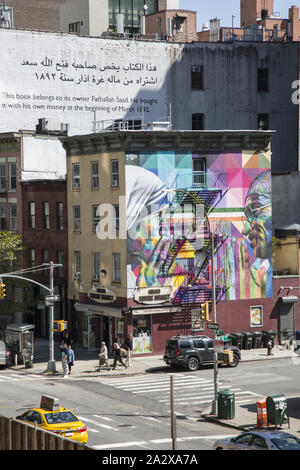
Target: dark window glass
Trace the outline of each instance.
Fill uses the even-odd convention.
[[[200,349],[205,349],[205,344],[203,340],[194,340],[193,343],[195,348]]]
[[[257,121],[257,126],[258,130],[268,130],[269,128],[269,114],[258,114]]]
[[[268,91],[269,89],[269,69],[258,69],[257,80],[257,90],[260,91]]]
[[[194,113],[196,114],[192,114],[192,130],[204,130],[204,114],[200,113]]]
[[[191,347],[191,345],[190,341],[186,340],[181,340],[179,345],[181,349],[187,349]]]
[[[204,79],[203,74],[204,76],[204,71],[203,66],[198,65],[196,66],[192,66],[191,71],[191,89],[194,90],[203,90],[204,88]]]

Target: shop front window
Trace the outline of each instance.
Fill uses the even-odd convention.
[[[150,353],[152,352],[152,315],[138,315],[133,317],[133,354]]]

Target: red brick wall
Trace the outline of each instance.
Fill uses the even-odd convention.
[[[24,29],[31,29],[47,31],[60,31],[60,19],[59,8],[61,4],[71,0],[7,0],[7,5],[13,7],[14,19],[14,24],[15,28]]]
[[[23,233],[24,245],[28,248],[35,248],[36,258],[36,264],[42,264],[42,250],[46,248],[49,252],[49,261],[57,262],[57,251],[64,250],[64,280],[61,281],[65,282],[68,277],[68,238],[67,215],[67,187],[66,182],[60,183],[48,183],[33,183],[23,184]],[[42,219],[43,221],[43,201],[49,201],[50,223],[50,230],[43,229]],[[29,229],[29,213],[28,206],[30,201],[36,201],[36,213],[35,217],[36,229]],[[64,206],[63,223],[64,230],[57,230],[57,210],[56,203],[62,201]],[[59,278],[57,282],[59,285]]]

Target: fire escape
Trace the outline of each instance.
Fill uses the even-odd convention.
[[[193,236],[187,238],[175,239],[161,269],[161,276],[173,276],[172,268],[176,263],[176,257],[179,252],[183,252],[187,243],[189,251],[192,247],[194,251],[194,264],[193,269],[186,273],[186,277],[184,282],[178,289],[173,299],[173,304],[179,304],[183,307],[198,307],[201,303],[212,300],[211,263],[212,252],[211,249],[211,233],[213,232],[214,242],[214,256],[225,241],[227,236],[218,232],[217,226],[212,232],[207,221],[209,213],[217,206],[226,193],[226,173],[215,174],[206,170],[205,172],[198,172],[191,177],[185,178],[184,175],[179,175],[176,179],[172,188],[175,194],[172,205],[177,206],[191,206],[196,216],[194,227]],[[226,291],[226,286],[218,282],[218,277],[215,277],[217,281],[215,287],[216,297],[216,301],[220,300]],[[205,217],[197,218],[196,205],[204,207],[204,211]]]

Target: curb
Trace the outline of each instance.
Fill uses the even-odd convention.
[[[222,421],[216,416],[214,416],[210,414],[202,413],[201,416],[203,418],[207,421],[212,422],[219,425],[228,427],[239,430],[243,431],[247,431],[248,430],[253,428],[251,427],[246,427],[232,423],[224,421]],[[255,426],[253,426],[253,427],[254,430]]]

